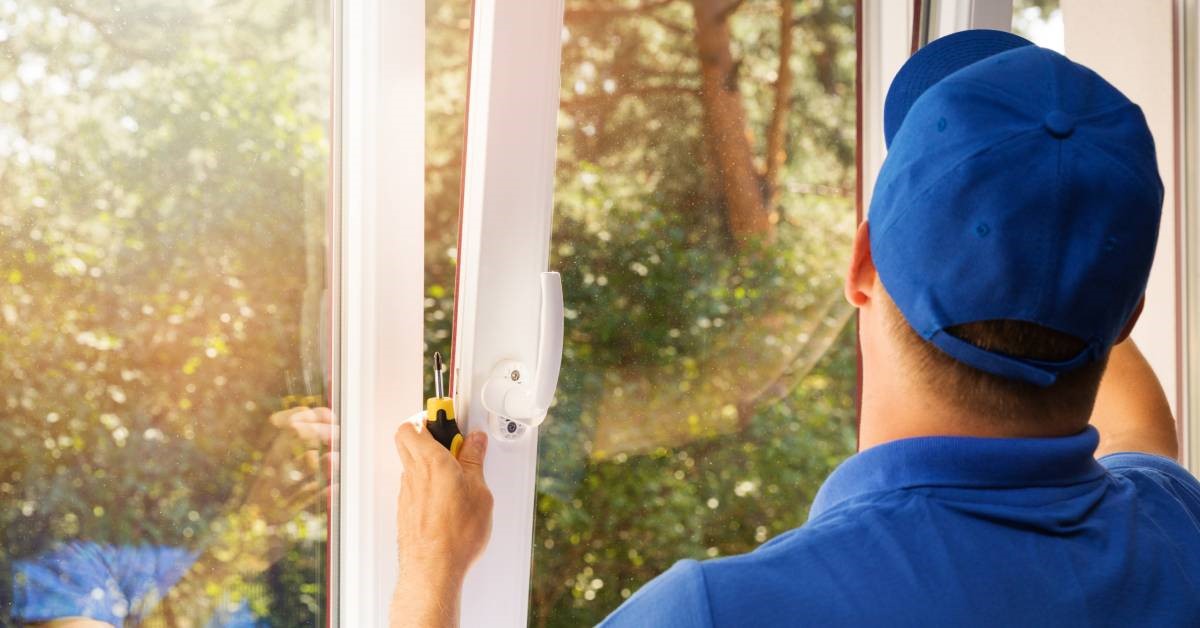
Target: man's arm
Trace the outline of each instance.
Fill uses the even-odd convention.
[[[405,568],[403,560],[398,576],[399,584],[394,590],[389,612],[391,628],[412,627],[449,628],[457,627],[460,623],[462,575],[452,573],[436,564],[420,569]]]
[[[453,628],[459,625],[462,586],[466,572],[483,551],[491,534],[493,498],[482,476],[488,438],[482,431],[468,434],[457,460],[416,422],[410,421],[398,428],[395,441],[404,468],[398,506],[399,577],[390,608],[390,628]]]
[[[1097,458],[1113,453],[1132,452],[1155,454],[1174,459],[1178,458],[1178,440],[1175,421],[1160,383],[1148,363],[1130,338],[1115,346],[1111,352],[1107,369],[1102,379],[1090,422],[1100,432],[1100,444],[1095,454]]]

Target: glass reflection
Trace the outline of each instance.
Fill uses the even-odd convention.
[[[324,625],[327,607],[329,507],[335,489],[337,422],[325,406],[330,394],[326,233],[330,35],[328,2],[312,0],[93,3],[28,0],[0,5],[0,374],[0,624],[33,623],[87,616],[114,625]]]

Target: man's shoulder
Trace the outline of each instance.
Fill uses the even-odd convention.
[[[707,627],[712,625],[707,588],[701,563],[690,559],[679,561],[670,569],[641,587],[633,596],[602,622],[600,626],[611,628],[627,626]]]
[[[1200,488],[1200,481],[1177,461],[1161,455],[1133,451],[1112,453],[1099,458],[1098,461],[1111,473],[1129,474],[1136,473],[1157,475],[1192,488]]]
[[[1175,460],[1158,455],[1136,452],[1123,452],[1106,455],[1098,460],[1111,475],[1125,479],[1136,488],[1139,500],[1161,501],[1172,507],[1181,506],[1195,518],[1200,518],[1200,481]]]
[[[836,572],[853,569],[849,555],[856,544],[861,546],[863,528],[850,518],[824,516],[819,520],[785,532],[749,553],[704,561],[680,560],[669,570],[645,585],[605,621],[601,626],[705,626],[738,625],[738,618],[753,617],[757,625],[787,625],[794,622],[798,608],[808,607],[808,615],[837,606],[830,597],[839,595],[835,584],[843,579]],[[808,601],[822,600],[821,609]],[[877,510],[882,507],[875,503],[870,509]]]

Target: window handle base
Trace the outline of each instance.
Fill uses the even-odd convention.
[[[541,297],[538,360],[536,369],[530,369],[522,362],[515,360],[505,360],[496,365],[482,389],[482,404],[488,412],[492,433],[503,440],[517,440],[524,436],[528,428],[537,427],[543,421],[552,402],[557,385],[561,366],[564,326],[564,310],[561,278],[558,272],[543,272],[541,276]]]

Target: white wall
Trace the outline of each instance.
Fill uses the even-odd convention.
[[[1092,68],[1114,84],[1143,109],[1155,139],[1159,169],[1165,189],[1163,214],[1158,247],[1146,297],[1146,306],[1133,336],[1162,382],[1173,411],[1182,422],[1182,387],[1181,370],[1182,348],[1180,303],[1178,295],[1180,285],[1178,232],[1179,212],[1176,162],[1178,145],[1175,78],[1175,38],[1174,3],[1170,0],[1062,0],[1066,51],[1069,57]]]

